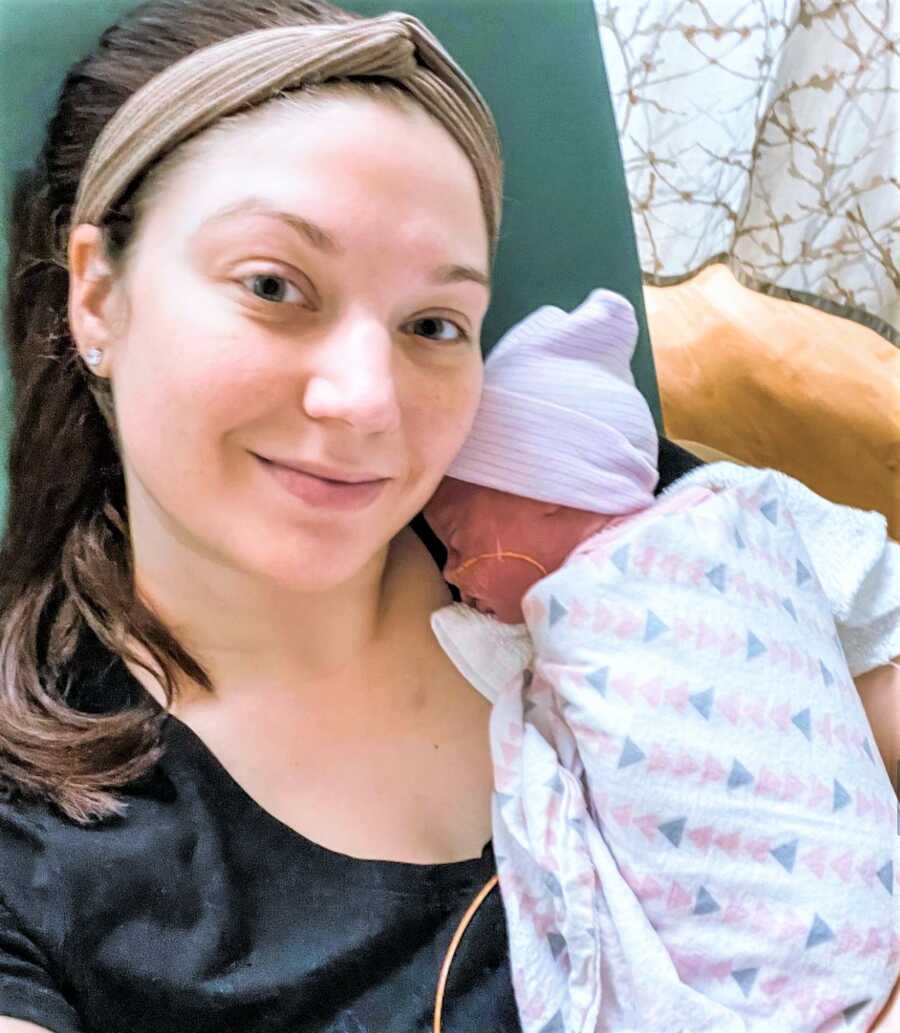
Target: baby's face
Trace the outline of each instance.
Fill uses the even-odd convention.
[[[443,577],[459,588],[464,602],[507,623],[522,623],[521,599],[531,586],[551,571],[547,564],[547,551],[561,529],[547,516],[559,507],[445,477],[424,511],[425,519],[449,551]]]

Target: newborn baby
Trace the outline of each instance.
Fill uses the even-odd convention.
[[[486,360],[484,397],[468,439],[424,513],[449,552],[444,576],[459,587],[464,602],[506,624],[525,623],[533,643],[533,665],[499,694],[491,716],[494,847],[507,918],[514,985],[524,1032],[697,1033],[806,1033],[868,1029],[899,976],[894,885],[895,797],[845,661],[828,603],[774,476],[765,470],[747,485],[718,492],[692,485],[655,497],[657,440],[651,416],[630,375],[637,327],[626,299],[596,290],[571,315],[545,305],[508,332]]]

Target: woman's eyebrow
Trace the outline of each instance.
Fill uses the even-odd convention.
[[[227,205],[213,212],[202,221],[195,232],[199,233],[210,225],[239,216],[250,215],[262,215],[278,219],[296,231],[311,245],[330,255],[343,256],[346,252],[329,233],[316,224],[296,214],[277,209],[262,199],[248,197]]]
[[[459,282],[475,282],[490,291],[490,279],[486,274],[475,268],[467,265],[450,264],[438,267],[431,275],[432,282],[440,284]]]
[[[195,232],[195,236],[211,224],[243,215],[263,215],[277,219],[295,231],[312,246],[326,254],[339,257],[347,253],[332,235],[315,223],[295,213],[284,211],[259,198],[248,197],[227,205],[213,212],[202,221]],[[430,279],[434,284],[446,284],[458,282],[475,282],[490,291],[490,279],[488,275],[475,267],[463,264],[445,264],[432,271]]]

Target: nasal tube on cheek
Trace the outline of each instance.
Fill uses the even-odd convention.
[[[447,577],[452,578],[460,574],[475,564],[483,560],[508,558],[521,560],[531,564],[539,570],[543,576],[547,576],[548,572],[544,566],[534,558],[526,554],[504,550],[492,553],[482,554],[471,558],[467,560],[448,574]]]

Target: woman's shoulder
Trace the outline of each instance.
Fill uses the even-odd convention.
[[[119,864],[119,857],[109,851],[109,839],[99,827],[83,828],[65,818],[45,802],[15,798],[0,802],[0,977],[9,975],[10,955],[18,954],[24,944],[44,957],[52,954],[53,944],[66,943],[76,927],[75,910],[97,900],[104,909],[102,890],[109,864]],[[118,896],[115,906],[121,906],[123,899]]]
[[[704,465],[703,461],[685,449],[664,437],[660,437],[658,447],[658,464],[659,479],[654,493],[658,494],[694,468]]]
[[[445,558],[441,544],[430,531],[424,519],[418,518],[412,524],[402,529],[395,537],[391,547],[389,576],[390,580],[386,590],[389,595],[388,601],[392,608],[400,608],[414,617],[432,612],[454,600],[449,586],[443,578],[441,570]]]
[[[76,820],[44,797],[15,788],[0,797],[0,898],[23,925],[47,918],[60,909],[68,915],[80,904],[89,907],[92,900],[103,910],[103,898],[121,878],[138,878],[148,863],[148,836],[154,836],[152,856],[163,856],[176,843],[193,816],[187,808],[183,788],[193,775],[186,768],[193,760],[183,749],[169,758],[170,741],[164,724],[159,726],[163,755],[144,773],[123,786],[109,788],[119,802],[119,812]],[[95,644],[81,640],[68,682],[65,701],[76,710],[94,715],[117,712],[138,703],[143,695],[122,662]],[[120,887],[127,896],[128,885]]]
[[[118,900],[121,905],[153,857],[165,856],[183,840],[190,818],[166,765],[159,761],[147,774],[114,791],[121,804],[120,813],[77,822],[46,800],[14,794],[0,802],[0,899],[25,927],[71,914],[77,907],[106,909],[105,901]],[[115,898],[118,885],[122,896]],[[152,851],[147,849],[152,837]]]

